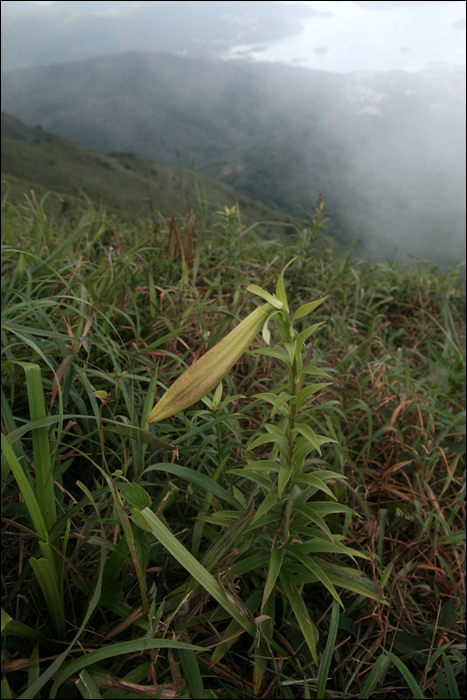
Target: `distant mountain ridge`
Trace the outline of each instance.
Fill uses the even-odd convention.
[[[1,136],[11,139],[22,141],[36,142],[45,141],[50,141],[58,138],[58,137],[43,130],[39,125],[34,127],[26,125],[14,116],[2,111],[1,114]]]
[[[48,131],[104,153],[125,151],[147,160],[175,164],[177,148],[183,164],[215,178],[245,196],[303,220],[311,214],[320,192],[324,195],[327,210],[332,214],[328,232],[340,243],[346,246],[357,232],[360,240],[360,254],[371,258],[394,257],[404,259],[423,248],[444,267],[465,256],[465,73],[436,67],[421,75],[398,72],[340,75],[278,65],[188,59],[173,55],[133,52],[72,63],[2,72],[2,108],[28,124],[40,125]]]

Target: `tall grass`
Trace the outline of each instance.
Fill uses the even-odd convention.
[[[258,239],[252,229],[242,230],[239,209],[222,211],[211,230],[192,215],[152,219],[132,227],[103,211],[82,208],[65,219],[45,213],[43,204],[30,199],[22,205],[4,201],[2,209],[2,495],[4,523],[2,638],[4,652],[2,697],[130,697],[144,693],[160,697],[354,697],[459,697],[464,687],[464,647],[465,289],[452,270],[443,274],[421,261],[406,269],[393,264],[372,265],[335,253],[321,233],[323,208],[319,206],[308,230],[298,231],[287,248]],[[274,446],[261,439],[270,421],[271,405],[263,400],[284,385],[284,367],[259,338],[223,382],[223,392],[157,425],[145,423],[154,403],[186,368],[215,344],[253,308],[246,290],[250,283],[274,293],[281,271],[293,255],[299,258],[283,277],[289,308],[294,309],[327,296],[312,317],[322,327],[306,341],[302,366],[310,363],[332,377],[307,396],[303,407],[310,430],[329,439],[305,457],[308,472],[329,475],[328,506],[321,506],[326,536],[343,547],[367,554],[358,561],[367,590],[360,590],[344,554],[321,553],[327,572],[339,565],[341,607],[321,575],[311,581],[298,564],[279,577],[281,548],[268,549],[267,533],[285,528],[271,512],[258,530],[250,512],[263,504],[265,484],[252,485],[245,472],[254,459],[275,460]],[[272,349],[282,341],[272,326]]]

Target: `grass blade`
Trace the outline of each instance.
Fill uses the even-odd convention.
[[[178,654],[186,682],[192,698],[197,698],[201,699],[205,698],[204,688],[201,673],[199,667],[198,659],[193,649],[179,649]],[[181,620],[177,618],[174,625],[176,631],[182,631],[182,640],[188,641],[189,637],[186,629]]]
[[[391,652],[385,650],[385,653],[390,659],[398,669],[407,683],[409,687],[413,694],[414,698],[423,700],[425,696],[416,681],[413,675],[401,659]]]
[[[45,598],[46,604],[55,626],[59,639],[64,639],[66,632],[65,619],[63,601],[58,588],[55,573],[51,568],[50,562],[45,559],[40,559],[30,558],[30,562]]]
[[[83,669],[106,659],[115,658],[121,655],[131,654],[152,649],[161,649],[165,648],[176,649],[189,649],[195,651],[204,651],[203,647],[162,638],[158,639],[153,639],[146,642],[145,638],[123,642],[108,645],[105,647],[88,653],[63,666],[59,672],[50,692],[50,698],[53,700],[57,695],[58,688],[71,676],[76,674],[80,674]]]
[[[457,684],[452,666],[450,661],[447,655],[443,654],[444,666],[448,690],[449,690],[449,697],[453,699],[460,698],[460,693]]]
[[[56,522],[55,500],[52,468],[48,430],[44,427],[33,429],[32,433],[36,486],[38,502],[48,531],[52,529]],[[40,365],[22,363],[26,376],[31,421],[38,420],[46,417],[46,413]]]
[[[228,598],[221,585],[192,555],[177,539],[150,509],[146,508],[142,511],[132,509],[133,520],[139,527],[151,531],[154,535],[172,555],[221,606],[253,637],[256,635],[256,626],[252,621],[246,618]]]
[[[371,671],[360,694],[359,698],[366,700],[372,693],[374,689],[385,673],[390,664],[390,660],[384,652],[378,658]]]
[[[84,698],[87,700],[98,700],[102,697],[92,677],[85,668],[80,674],[79,680],[76,681],[76,685],[82,696]]]
[[[280,572],[284,555],[284,547],[279,546],[276,540],[273,545],[271,552],[267,578],[264,588],[263,601],[262,599],[261,610],[262,610],[266,604],[274,588],[275,583]]]
[[[280,573],[280,580],[286,595],[292,606],[296,618],[305,639],[314,661],[318,668],[318,659],[316,647],[316,641],[312,623],[307,609],[298,589],[290,575],[283,569]]]
[[[47,529],[35,495],[32,488],[7,439],[2,432],[1,439],[2,455],[5,457],[12,471],[25,502],[27,509],[32,521],[35,532],[43,541],[48,541],[48,536]]]
[[[331,618],[329,631],[325,649],[318,674],[317,695],[318,698],[325,698],[325,690],[330,666],[334,650],[337,633],[339,617],[339,607],[337,601],[333,599]]]

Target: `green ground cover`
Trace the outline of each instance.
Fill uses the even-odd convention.
[[[2,208],[2,498],[3,520],[2,631],[2,697],[357,698],[460,698],[465,686],[464,626],[465,520],[465,285],[457,280],[457,268],[443,273],[419,260],[409,269],[391,263],[369,264],[336,252],[321,231],[325,223],[321,201],[308,228],[296,231],[288,246],[256,237],[254,228],[242,228],[240,212],[233,208],[218,212],[212,226],[192,211],[166,219],[158,214],[134,224],[80,202],[64,214],[44,209],[42,202],[12,203],[5,196]],[[269,321],[270,340],[259,332],[218,388],[187,409],[152,424],[145,421],[172,382],[259,305],[250,284],[271,294],[278,311]]]

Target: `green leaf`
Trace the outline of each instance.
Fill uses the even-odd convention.
[[[300,433],[309,441],[313,448],[317,450],[320,455],[322,454],[321,451],[320,446],[318,442],[316,434],[314,432],[308,425],[299,423],[295,425],[296,430]]]
[[[270,471],[279,472],[280,468],[280,464],[276,461],[270,460],[264,459],[266,460],[260,460],[248,462],[248,466],[240,470],[228,470],[228,473],[239,473],[247,471]]]
[[[262,336],[264,341],[266,345],[270,346],[271,337],[271,333],[268,326],[269,326],[269,322],[273,314],[271,314],[271,315],[264,323],[262,329]]]
[[[453,628],[456,622],[456,617],[453,600],[449,599],[442,607],[440,613],[439,620],[439,624],[444,627]]]
[[[283,269],[280,274],[277,281],[276,286],[276,295],[278,299],[282,302],[287,312],[289,311],[286,294],[284,286],[284,274],[287,269],[297,258],[297,256],[290,260],[287,264]]]
[[[299,411],[304,402],[314,394],[327,386],[331,386],[331,383],[318,383],[301,389],[297,395],[296,410]]]
[[[443,654],[444,667],[449,693],[450,698],[461,698],[460,693],[457,684],[455,676],[454,671],[447,655]]]
[[[221,381],[215,390],[212,403],[213,403],[213,408],[215,409],[218,407],[222,397],[223,385],[222,381]]]
[[[388,634],[389,645],[402,655],[407,655],[414,661],[422,665],[426,664],[431,645],[426,639],[404,632],[397,632],[395,635],[391,633]]]
[[[313,501],[312,506],[315,512],[319,513],[320,517],[325,517],[327,515],[335,513],[348,513],[354,516],[362,518],[355,510],[339,502],[339,503],[328,501]]]
[[[279,575],[282,586],[287,597],[291,604],[295,616],[306,642],[316,666],[319,666],[316,647],[317,642],[314,631],[313,625],[310,618],[308,610],[293,579],[286,570],[282,568]]]
[[[47,607],[53,621],[59,639],[64,640],[66,633],[65,616],[63,602],[57,586],[55,571],[51,567],[48,560],[41,558],[40,560],[31,557],[29,561],[43,593]]]
[[[332,534],[328,526],[323,519],[313,507],[314,504],[305,504],[301,505],[296,505],[295,508],[296,511],[306,516],[309,520],[315,524],[328,536],[329,540],[333,543],[334,539]]]
[[[280,313],[275,316],[275,321],[279,331],[284,343],[289,343],[287,342],[293,341],[293,329],[292,324],[288,315],[283,313]]]
[[[104,431],[113,432],[136,440],[140,439],[145,443],[165,447],[166,449],[173,450],[174,446],[157,438],[146,429],[142,427],[127,425],[117,422],[116,424],[106,426]],[[157,382],[157,373],[153,376],[145,401],[145,405],[143,411],[143,416],[141,421],[145,426],[146,422],[146,417],[152,408],[154,397],[155,386]]]
[[[74,648],[77,641],[81,636],[83,631],[87,626],[98,604],[101,595],[103,574],[106,555],[106,548],[100,547],[100,565],[98,569],[98,575],[93,596],[86,610],[80,627],[75,635],[67,647],[46,669],[37,680],[22,693],[21,697],[25,699],[35,698],[37,694],[53,675],[57,673],[64,663],[71,649]],[[103,539],[105,539],[105,529],[100,518],[98,509],[92,495],[84,485],[77,482],[80,487],[84,491],[96,510],[97,516],[100,522]],[[54,685],[54,695],[49,693],[50,698],[55,697],[58,686]]]
[[[319,698],[325,698],[326,696],[325,692],[329,670],[334,651],[334,650],[338,628],[339,616],[339,609],[335,599],[332,604],[331,620],[325,648],[319,669],[318,676],[317,692],[316,697]]]
[[[288,548],[288,553],[307,568],[327,589],[338,603],[343,607],[344,607],[342,602],[328,575],[320,565],[318,565],[316,561],[305,553],[301,551],[299,544],[298,546],[292,546]]]
[[[208,593],[246,630],[254,637],[256,633],[256,625],[250,620],[231,602],[220,584],[177,539],[157,516],[147,507],[143,511],[132,510],[132,518],[140,528],[146,520],[146,527],[161,543],[169,552]]]
[[[29,626],[14,619],[2,608],[1,611],[1,632],[2,636],[16,636],[31,640],[47,647],[53,648],[53,643],[49,641],[49,639]]]
[[[296,356],[300,353],[304,343],[311,334],[320,326],[325,322],[319,322],[302,331],[296,338]]]
[[[312,375],[323,376],[330,378],[332,378],[332,376],[328,373],[321,369],[317,367],[315,367],[313,363],[309,363],[306,367],[302,369],[302,373],[308,374]]]
[[[288,463],[280,464],[279,476],[278,481],[278,496],[280,499],[287,485],[294,470],[294,464],[292,460]]]
[[[448,689],[444,680],[443,674],[441,669],[438,669],[437,674],[437,678],[438,698],[441,700],[449,700],[451,697],[449,693]]]
[[[349,547],[347,547],[335,539],[331,543],[329,539],[325,540],[326,541],[320,539],[319,535],[325,534],[315,530],[315,535],[310,539],[308,539],[301,545],[304,552],[311,553],[311,554],[316,553],[320,554],[324,553],[343,554],[349,556],[355,561],[355,556],[361,556],[360,552],[357,552]]]
[[[236,620],[232,620],[223,633],[222,640],[227,640],[221,642],[214,650],[211,657],[211,663],[218,663],[224,656],[237,639],[234,635],[241,629],[241,627]],[[245,602],[246,607],[252,615],[257,608],[261,597],[261,589],[256,589],[252,594]],[[232,568],[230,571],[233,579],[237,574],[232,574]],[[267,563],[267,559],[263,562],[261,566],[265,565]]]
[[[108,484],[118,516],[121,525],[129,548],[129,552],[132,560],[138,583],[143,609],[147,615],[149,609],[146,590],[145,580],[145,570],[143,575],[144,562],[139,558],[135,543],[134,529],[131,525],[122,501],[121,496],[114,483],[112,478],[102,470],[100,470]],[[141,554],[141,548],[139,553]]]
[[[234,564],[230,568],[230,576],[233,578],[244,575],[245,573],[249,573],[257,569],[263,569],[267,566],[269,559],[267,552],[261,551]]]
[[[119,656],[132,654],[153,649],[189,649],[195,651],[204,651],[203,647],[172,640],[159,638],[150,640],[146,643],[145,639],[129,641],[106,645],[106,646],[82,655],[73,661],[62,665],[60,670],[50,692],[50,698],[54,700],[58,689],[70,676],[77,675],[85,668],[106,659],[113,659]]]
[[[257,285],[252,284],[247,287],[247,291],[248,291],[260,297],[272,305],[280,311],[284,306],[283,302],[268,292]]]
[[[291,398],[290,394],[286,392],[282,392],[278,395],[271,393],[266,392],[261,394],[256,394],[255,397],[259,397],[266,401],[273,404],[271,411],[270,417],[272,417],[277,411],[281,409],[284,404],[288,402]]]
[[[296,355],[296,348],[297,346],[295,341],[291,340],[290,342],[284,341],[284,346],[288,353],[291,367]]]
[[[170,463],[163,462],[152,465],[144,470],[144,474],[153,471],[165,471],[175,475],[191,483],[200,487],[207,492],[212,494],[218,498],[223,500],[239,510],[243,510],[243,506],[225,489],[212,480],[212,478],[189,468]]]
[[[146,490],[137,484],[127,483],[122,486],[121,491],[122,498],[132,506],[140,509],[151,506],[151,500]]]
[[[277,486],[273,488],[263,501],[259,507],[256,513],[252,519],[251,524],[252,525],[264,515],[273,507],[279,502]]]
[[[332,501],[336,501],[336,498],[330,489],[322,479],[315,474],[296,474],[291,481],[295,484],[312,486],[317,489],[322,491],[331,497]]]
[[[359,696],[360,700],[366,700],[373,692],[376,686],[384,676],[390,664],[390,660],[384,652],[378,658],[375,664],[374,664],[370,673]]]
[[[244,476],[255,483],[257,483],[268,492],[270,491],[273,486],[273,483],[269,477],[260,471],[250,470],[247,468],[237,470],[229,470],[228,473],[236,474]],[[278,464],[275,465],[279,468]]]
[[[331,564],[331,563],[322,561],[321,566],[326,572],[330,581],[335,585],[354,592],[358,595],[362,595],[387,605],[389,603],[384,598],[384,593],[378,585],[373,581],[364,577],[361,571]],[[354,553],[360,556],[360,553],[356,552]]]
[[[246,448],[245,452],[250,451],[261,445],[269,443],[278,443],[285,451],[288,447],[287,440],[279,435],[267,434],[259,437],[255,440]]]
[[[302,469],[304,461],[310,452],[314,449],[310,442],[304,437],[300,437],[300,438],[296,440],[293,446],[293,460],[296,465],[298,470]]]
[[[349,478],[337,472],[327,469],[324,470],[318,470],[313,472],[313,475],[325,481],[336,480],[345,480]],[[317,436],[318,440],[322,436]],[[323,438],[326,439],[328,438]]]
[[[76,685],[79,690],[82,697],[86,700],[98,700],[103,697],[100,693],[92,675],[85,669],[83,669],[80,674],[78,680],[76,681]]]
[[[250,351],[252,355],[262,355],[272,357],[281,361],[285,363],[289,368],[291,365],[289,355],[281,348],[259,348],[254,350]]]
[[[264,426],[268,432],[270,434],[275,435],[280,438],[286,441],[287,441],[287,438],[284,432],[277,426],[273,424],[265,423]]]
[[[424,694],[417,683],[413,675],[407,667],[402,660],[399,659],[396,655],[388,651],[384,652],[398,669],[407,683],[412,693],[414,698],[421,700],[425,698]]]
[[[48,539],[48,532],[42,514],[31,486],[7,439],[2,432],[1,441],[2,454],[6,459],[13,473],[25,502],[27,509],[32,521],[36,534],[46,542]]]
[[[273,545],[270,556],[269,562],[268,573],[264,588],[263,596],[261,606],[261,611],[264,608],[274,588],[278,576],[281,570],[285,547],[278,544],[277,539]]]
[[[3,698],[6,700],[10,700],[14,697],[8,683],[7,679],[6,677],[1,680],[1,698]],[[15,693],[15,697],[17,697],[16,695]]]
[[[48,532],[54,527],[56,520],[55,499],[49,437],[47,427],[32,429],[32,434],[37,497]],[[41,370],[39,365],[25,362],[21,364],[25,372],[27,385],[31,421],[39,420],[46,417],[46,412]]]
[[[194,649],[179,649],[178,653],[184,677],[192,698],[199,698],[200,700],[205,697],[205,693],[197,655],[195,653]],[[174,623],[174,628],[176,632],[182,632],[182,640],[189,644],[189,637],[186,628],[180,618],[176,617]]]
[[[309,314],[327,299],[327,296],[324,297],[313,302],[310,302],[299,307],[295,312],[292,321],[293,322]]]

